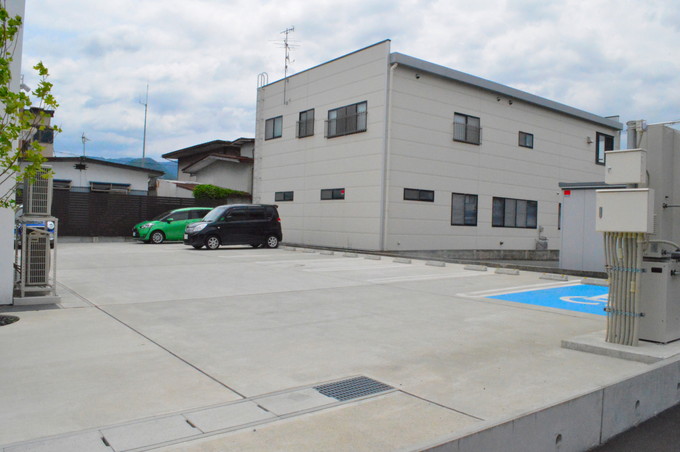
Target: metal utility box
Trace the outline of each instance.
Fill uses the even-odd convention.
[[[647,184],[647,174],[646,151],[642,149],[630,149],[626,150],[609,151],[605,152],[605,184]]]
[[[643,265],[643,273],[641,278],[640,311],[645,315],[639,319],[639,339],[661,343],[667,343],[680,339],[680,263],[673,261],[663,261],[659,262],[644,260]]]
[[[643,188],[639,189],[618,189],[596,190],[596,232],[625,232],[654,233],[654,211],[653,207],[654,195],[654,189]]]

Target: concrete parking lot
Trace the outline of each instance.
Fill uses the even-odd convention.
[[[661,389],[668,407],[679,400],[680,367],[673,354],[654,365],[563,348],[561,340],[604,331],[605,316],[498,298],[500,294],[578,286],[580,280],[560,281],[544,279],[537,273],[506,274],[422,261],[297,249],[222,248],[216,251],[196,250],[179,244],[149,245],[127,242],[59,244],[57,276],[62,303],[54,308],[6,307],[0,310],[21,317],[19,322],[0,328],[0,446],[4,451],[33,450],[368,450],[418,450],[440,446],[440,450],[477,450],[511,434],[480,437],[479,432],[502,428],[517,419],[530,419],[542,427],[540,413],[564,409],[526,449],[520,441],[514,450],[584,450],[621,431],[622,419],[603,420],[603,411],[612,401],[607,390],[663,370],[669,393]],[[318,389],[338,381],[359,393],[343,401]],[[638,394],[632,422],[662,410]]]

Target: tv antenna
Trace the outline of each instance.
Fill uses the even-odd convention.
[[[85,156],[86,154],[86,143],[87,141],[91,141],[90,139],[86,137],[85,132],[83,132],[81,138],[81,139],[83,146],[83,154],[81,155]]]
[[[293,47],[297,47],[297,45],[293,44],[289,41],[289,34],[295,31],[294,26],[291,26],[280,33],[285,35],[283,46],[285,50],[284,71],[284,104],[288,105],[288,100],[286,96],[286,87],[288,83],[288,72],[290,63],[295,61],[290,59],[290,52]]]

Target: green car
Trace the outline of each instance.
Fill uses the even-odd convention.
[[[132,232],[132,236],[147,243],[161,244],[165,241],[182,241],[186,225],[200,220],[213,208],[201,207],[192,207],[172,210],[164,213],[149,221],[143,221],[134,226]]]

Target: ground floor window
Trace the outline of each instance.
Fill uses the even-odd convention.
[[[293,201],[294,199],[294,192],[292,191],[284,191],[282,192],[275,192],[275,201],[279,202],[286,201]]]
[[[526,200],[506,198],[494,197],[493,200],[492,223],[493,227],[530,228],[537,228],[537,201]]]
[[[345,188],[336,188],[334,189],[321,189],[321,200],[345,199]]]
[[[434,202],[434,191],[430,190],[423,190],[419,189],[405,188],[404,191],[403,199],[406,200],[433,202]]]

